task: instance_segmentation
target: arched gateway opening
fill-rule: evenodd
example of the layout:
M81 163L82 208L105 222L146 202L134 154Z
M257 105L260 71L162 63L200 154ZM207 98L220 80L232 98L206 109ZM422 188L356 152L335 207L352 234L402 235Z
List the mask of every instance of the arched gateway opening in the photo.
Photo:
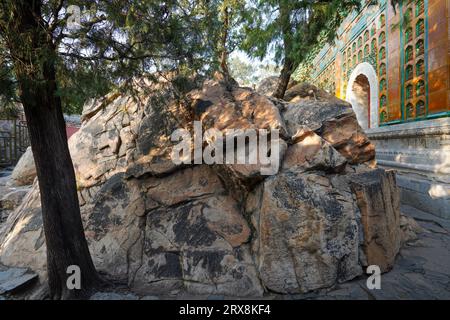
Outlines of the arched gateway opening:
M355 109L355 105L359 111L357 115L359 123L364 130L370 128L370 108L371 110L370 101L370 86L368 78L363 74L358 75L353 83L352 89L353 95L353 99L352 103Z
M364 130L378 127L378 82L376 73L373 67L368 63L362 63L355 68L350 77L347 89L347 99L352 105L357 117L359 123Z

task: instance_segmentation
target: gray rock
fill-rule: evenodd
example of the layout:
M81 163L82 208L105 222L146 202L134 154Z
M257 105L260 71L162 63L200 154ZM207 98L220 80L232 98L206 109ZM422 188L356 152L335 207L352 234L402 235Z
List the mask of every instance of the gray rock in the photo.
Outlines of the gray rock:
M156 296L155 296L147 295L149 296L145 296L140 299L141 300L146 300L151 301L160 300L160 298Z
M139 296L160 295L260 297L267 291L294 294L332 287L360 275L365 261L363 215L378 212L364 209L351 186L351 177L374 171L362 163L369 161L372 155L368 150L370 143L362 132L350 130L357 120L350 107L331 101L289 104L283 114L277 102L249 89L225 85L221 79L206 81L201 89L191 91L180 102L168 82L147 83L138 90L140 96L136 99L121 93L113 93L104 98L86 105L82 118L82 128L68 140L75 170L82 217L91 254L98 270L124 283ZM263 165L175 165L171 158L173 143L170 139L171 129L180 128L191 129L193 119L203 120L203 130L214 128L222 132L228 129L280 129L280 171L272 176L263 176L260 171ZM0 228L0 261L6 265L31 267L46 282L46 251L38 187L37 182ZM368 184L360 184L363 199L386 201L386 213L368 224L396 221L398 207L394 188L395 182L380 170ZM383 237L383 246L396 248L395 238ZM101 293L98 297L121 298L112 293ZM393 223L389 230L393 232L400 225Z
M34 282L38 277L37 273L30 272L30 270L23 268L16 268L14 267L10 268L0 265L0 295L13 293L25 288Z
M3 185L5 180L5 178L9 177L11 174L14 168L12 167L9 167L5 168L0 168L0 185Z
M256 232L252 240L258 271L264 286L274 292L289 294L304 293L309 291L332 286L359 276L363 272L359 260L359 234L357 213L354 209L353 197L348 184L346 189L333 188L332 179L345 179L345 177L331 177L319 172L306 172L291 170L266 180L251 197L246 210L252 213L252 219Z
M269 77L261 81L258 86L256 91L259 93L269 96L273 95L276 89L279 77L275 76L271 76L273 77Z
M366 266L373 265L378 265L383 272L389 271L393 266L397 255L400 249L402 239L400 230L400 194L395 181L395 172L378 169L362 173L351 175L350 180L351 188L356 197L358 206L361 212L361 220L364 231L364 242L362 246L367 262Z
M9 210L14 210L22 201L25 196L31 189L30 187L26 187L24 188L15 188L15 190L11 191L3 196L0 200L0 209Z
M298 83L288 88L284 96L284 100L294 102L304 99L306 99L318 101L318 100L332 102L338 104L346 104L344 101L340 100L333 95L309 83Z
M89 300L111 300L115 301L122 300L139 300L139 298L133 294L129 293L106 292L105 292L97 292L91 296Z
M225 298L224 296L220 295L221 296L217 295L211 295L207 297L207 300L216 300L214 301L224 300Z
M33 156L32 151L30 146L22 156L12 172L10 184L13 186L20 186L31 185L36 177L36 170Z
M307 127L312 130L321 137L328 142L348 160L351 164L358 164L368 162L373 162L375 158L375 147L369 140L358 123L356 116L351 107L347 102L335 98L331 100L302 100L295 103L291 104L283 114L289 132L292 137L299 131Z

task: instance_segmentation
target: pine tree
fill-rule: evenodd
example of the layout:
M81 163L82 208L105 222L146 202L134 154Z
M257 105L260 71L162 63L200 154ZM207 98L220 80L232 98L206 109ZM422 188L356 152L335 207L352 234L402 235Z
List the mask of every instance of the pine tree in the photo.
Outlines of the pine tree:
M244 29L246 37L241 46L250 56L264 59L270 52L275 52L275 59L283 65L274 97L283 98L292 75L299 65L308 57L308 53L324 41L332 41L339 26L345 17L352 9L359 8L360 0L331 0L327 1L311 0L251 0L252 14L247 17L247 23Z
M75 175L68 147L62 108L62 99L69 99L77 93L73 90L69 95L63 86L76 88L86 76L98 74L98 83L94 83L91 94L95 93L97 86L107 88L110 83L122 82L143 74L168 70L187 69L205 73L211 71L206 67L215 56L213 44L208 44L208 22L210 9L207 1L195 2L184 0L155 1L149 0L134 1L130 0L113 1L27 0L1 0L0 5L0 41L4 46L1 51L3 61L10 67L18 88L18 95L24 107L37 173L41 198L43 224L46 241L48 278L51 298L56 299L83 298L103 283L95 270L84 234L77 195ZM69 290L66 285L68 275L67 270L70 265L77 265L81 271L82 290Z

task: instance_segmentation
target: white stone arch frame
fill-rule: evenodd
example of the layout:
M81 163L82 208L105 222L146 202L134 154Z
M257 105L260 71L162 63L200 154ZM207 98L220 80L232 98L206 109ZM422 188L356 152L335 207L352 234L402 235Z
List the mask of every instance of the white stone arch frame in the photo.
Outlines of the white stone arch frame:
M356 98L353 92L353 86L356 79L361 74L367 77L370 87L370 129L379 127L379 86L378 77L376 71L370 63L364 62L356 66L356 67L351 74L348 82L346 96L346 100L351 103L355 112L359 122L361 123L361 118L364 113L360 104L356 102ZM363 128L364 129L368 129L367 127Z

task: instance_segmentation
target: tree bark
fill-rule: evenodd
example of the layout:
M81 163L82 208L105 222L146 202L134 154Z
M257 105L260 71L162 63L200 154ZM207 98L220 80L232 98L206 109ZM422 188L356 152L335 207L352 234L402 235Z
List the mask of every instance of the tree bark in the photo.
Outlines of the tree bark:
M296 65L292 58L293 44L292 34L291 13L291 9L289 5L286 1L279 0L278 2L280 13L279 22L281 26L281 30L283 38L284 52L285 57L283 65L278 82L277 87L273 95L274 97L279 99L283 99L289 84L290 79L294 71L295 71Z
M9 35L9 47L14 57L14 70L18 80L20 97L24 107L37 173L41 198L43 224L46 241L48 278L51 299L76 299L86 297L92 289L101 283L91 258L85 236L81 218L76 186L76 180L73 165L69 151L60 97L56 95L57 91L55 64L56 51L51 36L45 29L40 19L41 15L40 0L20 0L13 5L14 22ZM67 279L72 274L67 274L68 266L79 266L81 273L81 290L68 290Z
M278 80L277 87L273 95L273 97L280 99L283 99L287 90L290 80L292 75L295 70L295 63L288 58L285 58L285 60Z
M227 43L228 39L229 27L229 7L225 5L224 5L222 14L223 20L223 26L221 42L221 53L220 64L221 70L225 76L225 77L229 77L228 61Z

